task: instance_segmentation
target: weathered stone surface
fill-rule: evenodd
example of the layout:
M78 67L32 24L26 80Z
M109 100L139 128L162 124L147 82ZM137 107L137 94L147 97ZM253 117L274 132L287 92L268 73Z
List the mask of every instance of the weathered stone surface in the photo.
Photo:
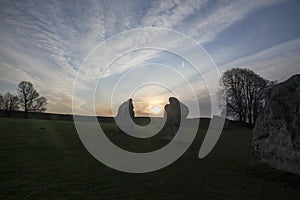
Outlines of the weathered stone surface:
M167 140L172 140L172 139L176 134L179 128L181 119L186 119L189 112L189 110L187 106L180 102L177 98L173 97L170 97L169 100L169 104L165 105L165 111L166 116L163 116L166 118L166 122L162 132L163 132L162 139Z
M252 147L255 155L262 162L272 167L287 171L294 173L300 174L300 74L293 76L284 82L278 84L269 92L264 109L258 118L253 132L254 134Z

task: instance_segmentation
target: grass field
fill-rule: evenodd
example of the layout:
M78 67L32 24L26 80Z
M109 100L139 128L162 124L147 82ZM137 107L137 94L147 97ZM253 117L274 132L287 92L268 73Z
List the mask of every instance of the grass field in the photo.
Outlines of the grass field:
M251 130L240 127L231 127L223 132L219 141L211 153L203 159L198 159L198 153L205 130L200 129L195 141L185 154L175 162L167 167L158 171L142 174L132 174L120 172L107 167L92 157L83 146L76 132L73 122L63 121L50 121L23 119L10 119L0 118L0 156L0 199L300 199L300 176L279 171L259 164L251 154ZM150 141L136 141L121 134L114 124L103 123L104 128L111 139L126 149L138 151L145 151L162 146L162 141L155 137Z

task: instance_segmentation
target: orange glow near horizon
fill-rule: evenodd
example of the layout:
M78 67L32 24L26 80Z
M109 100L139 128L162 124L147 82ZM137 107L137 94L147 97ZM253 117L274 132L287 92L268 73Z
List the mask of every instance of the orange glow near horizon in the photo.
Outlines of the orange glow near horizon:
M133 98L133 104L134 108L135 116L140 117L148 116L163 117L164 111L164 106L169 103L168 102L168 97L164 98L165 97L157 97L153 98ZM111 104L107 103L100 103L96 104L96 114L99 116L105 116L109 117L116 116L118 111L118 107L123 103L121 102L122 103L115 104L113 108L111 108Z

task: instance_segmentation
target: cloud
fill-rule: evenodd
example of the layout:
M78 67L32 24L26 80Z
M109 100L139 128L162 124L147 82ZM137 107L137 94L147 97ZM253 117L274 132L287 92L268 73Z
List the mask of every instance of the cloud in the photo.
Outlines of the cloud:
M152 6L148 9L145 15L142 20L142 25L147 27L149 26L169 28L173 28L192 14L206 6L208 2L208 0L178 0L167 0L165 1L156 1L152 2Z
M194 18L192 22L180 29L198 40L202 44L207 43L213 41L218 34L237 22L245 18L250 13L254 11L268 6L275 5L286 0L251 0L253 1L244 0L236 1L226 0L224 1L219 1L214 5L212 9L207 9L209 10L207 13L203 11L205 14L199 16Z
M250 68L259 74L268 79L273 80L279 80L281 81L286 79L290 76L294 74L299 73L300 53L300 38L298 38L270 47L252 55L241 58L227 64L222 67L222 70L224 70L235 67L245 67Z
M86 56L96 45L117 33L134 28L145 27L157 27L172 28L190 35L198 41L202 43L212 42L218 34L237 22L246 18L249 13L267 6L275 5L282 1L278 0L230 1L216 1L211 3L206 0L193 0L141 1L137 0L129 1L99 1L95 0L85 1L76 0L72 1L59 1L51 0L44 2L33 0L29 0L25 3L17 1L1 1L0 6L1 27L0 32L0 65L1 81L16 83L22 80L27 80L33 82L37 89L49 99L49 110L55 112L62 110L66 112L70 108L73 82L80 66ZM79 87L85 90L91 89L90 77L96 78L104 67L101 60L113 60L120 51L124 52L134 44L152 43L146 40L148 34L141 34L127 37L110 44L109 52L100 52L95 60L91 63L93 67L85 71L85 76L81 77ZM105 73L105 77L115 77L129 69L151 62L158 62L169 63L175 68L176 62L157 50L144 50L124 55L115 61ZM172 40L168 35L156 34L152 42L153 46L163 44L173 49L179 49L185 51L192 56L197 56L180 40ZM285 58L295 65L298 61L297 54L290 52ZM85 99L80 99L80 111L85 112L85 105L91 100ZM186 69L179 71L188 77L193 78L194 73ZM178 81L173 87L181 87ZM265 61L264 65L271 65Z

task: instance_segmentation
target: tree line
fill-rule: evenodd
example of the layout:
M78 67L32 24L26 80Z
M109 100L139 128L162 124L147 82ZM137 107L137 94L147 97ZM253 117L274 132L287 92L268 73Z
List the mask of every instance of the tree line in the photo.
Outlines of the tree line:
M46 111L47 99L44 97L39 95L38 91L34 88L32 82L23 81L18 84L17 89L17 94L12 94L8 92L4 95L0 93L0 110L4 111L7 117L9 117L12 111L20 111L18 110L24 111L25 117L27 117L27 113L30 112L42 112Z

